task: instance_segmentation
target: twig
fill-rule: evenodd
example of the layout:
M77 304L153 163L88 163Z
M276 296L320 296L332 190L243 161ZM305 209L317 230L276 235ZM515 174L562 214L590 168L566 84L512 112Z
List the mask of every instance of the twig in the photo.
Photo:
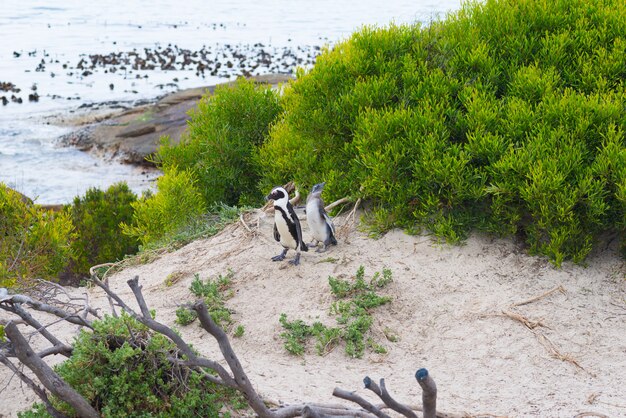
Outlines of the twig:
M514 312L502 310L502 314L509 318L517 321L525 325L528 329L533 330L538 327L547 327L540 321L531 321L526 317L520 314Z
M566 291L562 284L561 284L546 292L539 295L523 301L516 303L512 304L511 307L516 307L528 304L534 302L550 295L558 291L565 295Z
M243 218L243 213L241 213L239 219L241 223L250 234L253 234L253 232L249 227Z
M330 205L325 206L325 210L328 212L337 206L350 201L350 197L346 196L336 201L329 204Z
M418 418L417 416L408 406L401 404L391 397L386 388L384 379L380 378L380 386L379 386L367 376L366 376L363 381L366 389L368 389L375 393L389 408L409 418Z
M190 346L183 340L181 336L168 327L152 319L148 308L141 292L141 286L138 285L138 275L126 282L133 292L143 315L138 314L133 310L115 293L110 290L107 285L98 279L97 276L92 276L91 280L93 281L109 295L110 295L117 304L135 319L154 331L162 334L174 342L180 351L186 356L189 363L199 367L206 367L217 372L222 379L225 386L233 388L238 387L236 383L225 369L219 363L202 357L198 357Z
M610 418L607 415L599 413L587 411L576 414L573 418L580 418L592 416L596 417L605 418Z
M94 266L89 269L90 276L93 278L96 274L95 270L99 268L105 267L109 267L103 275L103 279L104 283L108 286L109 284L107 275L108 271L116 265L120 263L120 262L116 263L105 263ZM111 310L112 314L114 318L118 318L117 312L116 312L114 303L110 295L107 292L107 297Z
M360 396L353 392L350 392L339 388L335 388L332 395L342 399L348 400L357 404L369 412L380 418L390 418L390 416L384 413L378 408Z
M44 312L49 313L69 322L77 325L86 326L92 329L91 321L82 318L76 314L72 314L55 306L44 303L25 295L17 294L16 294L3 298L0 304L0 308L11 312L12 310L11 305L18 304L27 304L33 309Z

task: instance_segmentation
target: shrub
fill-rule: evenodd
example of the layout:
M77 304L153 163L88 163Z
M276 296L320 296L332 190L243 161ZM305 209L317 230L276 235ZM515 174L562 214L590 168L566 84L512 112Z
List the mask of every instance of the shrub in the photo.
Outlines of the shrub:
M76 197L71 205L67 207L75 227L76 237L72 244L75 257L71 270L74 275L83 275L87 274L91 266L102 263L116 261L128 254L135 254L138 248L138 237L121 234L120 223L131 223L134 210L132 205L136 202L137 197L128 187L126 183L120 183L111 186L105 191L95 188L89 189L83 197Z
M178 145L172 145L167 138L164 138L155 158L156 162L166 170L172 167L189 170L198 180L197 186L208 206L220 202L231 205L260 203L262 195L257 192L256 186L259 179L259 172L252 159L253 150L263 142L271 124L276 118L280 109L278 95L270 86L256 86L253 82L241 78L233 85L218 86L213 96L206 96L199 102L196 110L192 111L187 132Z
M65 269L72 254L70 243L74 236L72 222L68 214L62 211L56 212L45 210L38 206L22 200L21 195L0 183L0 287L7 287L27 285L28 281L37 278L56 280L58 273Z
M81 331L74 344L72 356L55 368L60 377L82 395L103 417L180 417L201 416L218 417L222 400L226 396L233 397L232 391L216 386L204 379L201 373L173 363L167 358L179 356L176 346L163 335L154 333L127 315L123 314L120 318L106 316L103 320L94 322L94 332ZM52 397L52 401L59 410L71 417L77 416L70 406ZM20 415L21 417L48 416L43 407L39 406Z
M353 280L344 280L332 277L328 278L331 292L336 299L331 306L330 313L336 315L337 327L327 327L318 321L309 326L302 320L289 321L285 312L280 315L279 322L285 331L280 334L284 341L284 347L291 354L300 356L304 354L306 344L309 338L313 337L317 340L316 349L319 355L323 355L329 352L342 341L345 342L345 353L352 358L361 358L366 347L377 353L385 353L386 349L367 336L373 322L372 310L391 301L391 297L378 295L377 291L386 286L392 281L392 272L388 269L383 269L382 274L378 272L367 282L365 278L364 266L360 266Z
M366 27L317 58L316 64L309 72L300 71L284 92L281 118L272 126L269 137L259 148L255 157L264 174L259 183L264 190L293 178L303 189L324 179L330 200L350 195L371 200L374 208L367 222L376 233L398 225L411 230L424 225L438 236L457 242L474 228L504 234L520 233L535 253L545 254L558 266L564 259L583 260L602 231L624 231L623 180L626 176L626 112L626 40L626 3L617 0L597 1L576 0L536 1L489 0L483 3L467 3L456 13L423 29L419 25L378 28Z
M201 280L198 274L195 274L192 282L190 286L190 290L195 297L202 298L206 305L209 313L216 324L226 330L231 326L233 322L231 312L225 305L225 301L233 296L233 292L230 289L234 273L230 269L225 276L220 275L214 279ZM176 322L181 325L187 325L193 322L197 317L196 312L186 307L179 307L176 312L177 317Z
M157 181L157 193L148 192L139 200L130 204L134 210L131 223L122 223L121 227L124 234L140 241L143 246L173 234L194 221L204 213L206 209L201 195L197 188L195 179L189 170L179 170L170 167Z

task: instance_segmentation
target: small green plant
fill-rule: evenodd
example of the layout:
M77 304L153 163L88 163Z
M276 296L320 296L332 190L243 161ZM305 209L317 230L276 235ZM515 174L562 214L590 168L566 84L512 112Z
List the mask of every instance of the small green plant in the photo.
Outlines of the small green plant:
M179 280L185 276L185 273L180 271L176 271L171 273L165 278L164 284L166 287L170 287L177 283Z
M176 311L176 318L175 322L180 325L185 326L190 324L197 319L197 313L193 310L186 307L179 307Z
M285 331L280 334L284 341L284 347L289 353L300 356L304 354L307 340L314 336L316 340L316 349L319 355L323 355L329 352L342 341L345 343L345 353L352 358L361 358L366 347L377 353L385 353L386 349L381 345L376 343L368 333L373 322L372 310L391 301L391 297L378 295L377 291L388 285L392 280L391 270L383 269L382 273L376 273L368 282L365 278L364 266L360 266L353 280L343 280L331 276L328 280L331 292L337 300L331 304L330 313L335 315L339 327L328 327L317 321L310 326L301 320L288 321L286 314L282 313L279 320Z
M236 326L233 334L235 338L240 338L244 335L245 331L245 330L244 326L240 324Z
M233 296L230 289L234 275L233 271L229 269L226 275L220 275L214 279L208 279L204 281L200 278L199 274L195 274L190 287L190 291L195 297L203 299L207 307L208 312L215 323L223 328L231 326L233 322L231 312L225 305L225 301ZM176 322L181 325L187 325L193 322L197 317L197 313L186 307L179 307L176 312ZM243 336L243 326L240 325L242 334Z

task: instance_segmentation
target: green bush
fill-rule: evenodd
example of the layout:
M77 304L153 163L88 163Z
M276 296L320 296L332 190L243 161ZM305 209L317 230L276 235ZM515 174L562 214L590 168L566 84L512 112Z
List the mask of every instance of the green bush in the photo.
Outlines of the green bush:
M270 86L256 86L253 82L241 78L233 85L218 86L213 96L206 96L199 102L196 110L192 111L187 132L178 145L172 145L167 138L164 138L155 158L156 162L166 170L172 167L190 170L198 181L197 186L203 196L206 206L221 202L231 205L240 204L256 204L260 202L263 195L257 192L256 186L259 179L259 172L252 158L253 150L263 142L271 124L276 118L280 109L278 95Z
M72 222L68 214L63 211L55 212L43 209L39 206L23 201L21 195L0 182L0 287L26 286L30 280L37 278L56 280L59 273L66 268L69 260L72 256L70 243L74 236Z
M133 319L124 314L119 318L106 316L103 320L94 322L94 332L81 331L74 344L72 357L55 367L58 374L90 403L104 417L188 417L195 416L218 417L225 396L233 397L232 391L217 387L203 378L201 373L172 363L167 357L178 357L178 351L172 342L160 334L155 334ZM71 417L78 416L70 406L53 397L51 402L63 413ZM40 405L19 415L24 418L49 416Z
M264 191L293 178L304 189L324 179L330 200L349 195L371 200L374 208L367 222L377 233L398 225L412 231L424 225L438 236L454 242L462 239L474 228L505 235L516 233L526 238L532 252L545 254L558 266L564 259L583 260L603 231L625 232L624 183L626 176L626 83L626 3L620 0L554 0L488 0L483 3L467 3L456 13L423 29L419 25L379 28L365 27L349 39L323 52L310 72L298 71L297 79L286 87L281 104L283 112L254 156L263 174L258 186Z
M200 217L206 210L202 197L196 186L196 181L190 170L178 170L173 167L166 170L164 174L157 181L157 193L146 192L142 198L130 204L134 210L131 223L121 223L122 233L140 241L144 246L176 233Z
M128 187L126 183L120 183L111 186L105 191L95 188L89 189L83 197L76 197L71 205L67 207L75 227L76 237L72 244L75 258L71 268L73 274L79 276L88 274L89 268L93 265L120 260L126 255L136 253L138 249L138 239L121 233L120 223L131 223L134 210L132 205L137 201L137 197Z
M234 273L230 269L225 276L220 275L214 279L201 280L198 274L195 274L192 282L190 286L190 290L194 296L203 300L211 317L216 324L226 330L231 326L233 322L231 312L225 305L225 301L233 296L232 290L230 290ZM197 317L196 312L186 307L179 307L176 312L177 317L176 322L181 325L187 325L193 322Z
M391 302L391 297L378 295L378 290L388 285L392 280L392 272L388 269L383 269L382 274L378 272L367 282L365 278L364 266L360 266L354 278L349 280L344 280L333 277L328 278L330 289L336 300L331 304L330 313L336 315L337 327L328 327L318 321L309 326L301 319L289 321L285 312L280 315L279 321L284 330L280 335L284 342L285 349L291 354L300 356L304 354L307 341L313 336L317 340L316 349L319 355L325 355L341 342L345 342L345 353L352 358L362 358L366 347L377 353L385 353L386 349L368 336L373 320L372 309Z

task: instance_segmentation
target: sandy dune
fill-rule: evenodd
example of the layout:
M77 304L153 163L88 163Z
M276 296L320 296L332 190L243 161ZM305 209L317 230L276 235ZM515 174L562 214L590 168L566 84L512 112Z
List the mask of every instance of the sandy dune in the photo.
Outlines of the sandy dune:
M144 265L129 267L111 277L111 284L129 301L134 301L125 281L138 274L149 306L157 311L157 319L173 326L177 305L193 299L188 289L195 273L204 279L233 270L235 295L226 303L235 313L234 320L245 327L245 336L231 340L250 379L265 398L284 404L309 401L339 403L331 396L335 386L355 391L372 401L376 400L362 386L362 377L386 378L387 387L398 400L411 404L419 403L422 394L413 376L419 367L427 367L438 385L438 410L449 412L506 416L574 417L585 411L612 417L626 416L626 267L615 240L589 256L587 268L566 263L559 271L543 258L528 256L520 243L475 234L461 246L436 245L429 236L410 236L395 230L375 241L356 229L348 217L336 218L340 244L324 253L304 252L299 267L269 261L281 248L272 238L273 215L258 211L245 215L249 230L238 222L211 239L197 241ZM328 312L332 300L327 276L350 277L363 264L367 278L386 267L393 271L393 281L385 290L394 300L375 311L374 338L389 350L384 355L367 352L362 359L348 359L341 345L325 357L317 356L312 343L304 357L292 357L281 346L279 317L281 313L310 322L319 320L332 326L335 320ZM4 369L0 369L0 416L13 416L35 397ZM218 353L217 344L195 324L182 328L183 335L205 354ZM108 312L108 305L100 289L89 289L91 303ZM70 342L77 330L56 325L56 329ZM169 288L164 283L170 273L182 273L182 278ZM399 335L399 342L386 341L383 330ZM532 330L514 317L539 323ZM528 300L560 287L537 300ZM310 236L304 223L305 240Z

